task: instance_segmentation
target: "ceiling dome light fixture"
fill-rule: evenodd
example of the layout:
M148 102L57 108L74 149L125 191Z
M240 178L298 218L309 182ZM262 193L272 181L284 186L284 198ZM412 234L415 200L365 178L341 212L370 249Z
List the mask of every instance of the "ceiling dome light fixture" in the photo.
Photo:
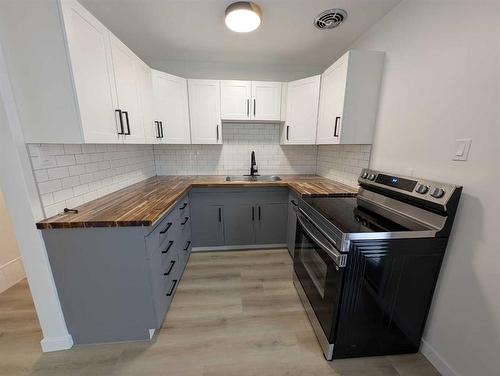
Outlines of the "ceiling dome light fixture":
M225 15L225 22L227 27L231 30L236 32L243 33L254 31L260 26L261 22L262 11L258 5L252 2L244 1L240 1L231 4L226 8Z

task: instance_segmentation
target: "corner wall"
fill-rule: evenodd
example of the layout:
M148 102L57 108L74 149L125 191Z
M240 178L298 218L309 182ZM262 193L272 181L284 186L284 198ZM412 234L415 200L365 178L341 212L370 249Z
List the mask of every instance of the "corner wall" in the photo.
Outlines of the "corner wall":
M402 2L351 47L386 52L378 118L370 167L464 185L464 191L438 284L424 336L422 351L444 375L498 375L500 364L500 306L497 289L500 284L499 196L500 172L498 161L500 140L500 2L479 0L446 1L442 0L411 0ZM455 139L468 138L473 139L469 162L451 161L456 149Z

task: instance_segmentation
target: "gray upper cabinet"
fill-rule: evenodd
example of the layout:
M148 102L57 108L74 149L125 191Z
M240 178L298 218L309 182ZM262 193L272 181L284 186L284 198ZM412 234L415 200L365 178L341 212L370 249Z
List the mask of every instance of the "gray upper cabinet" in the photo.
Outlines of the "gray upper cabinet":
M286 242L287 218L287 212L288 210L286 202L278 202L276 203L271 203L257 204L256 208L255 234L256 244L282 244Z

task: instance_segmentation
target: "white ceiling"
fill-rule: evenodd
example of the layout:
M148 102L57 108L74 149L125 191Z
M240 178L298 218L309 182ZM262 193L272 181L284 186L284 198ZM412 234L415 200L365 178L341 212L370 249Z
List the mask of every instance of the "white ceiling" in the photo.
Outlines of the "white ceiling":
M224 22L224 12L230 0L79 0L85 6L139 56L154 68L166 70L172 61L204 64L209 69L217 64L228 66L228 64L283 66L298 66L303 71L305 66L311 66L313 71L326 67L342 52L366 30L391 10L401 0L254 0L262 7L263 17L261 27L256 31L246 34L234 33L226 28ZM316 29L313 25L314 18L322 11L336 7L345 9L348 13L347 21L337 29L324 31Z

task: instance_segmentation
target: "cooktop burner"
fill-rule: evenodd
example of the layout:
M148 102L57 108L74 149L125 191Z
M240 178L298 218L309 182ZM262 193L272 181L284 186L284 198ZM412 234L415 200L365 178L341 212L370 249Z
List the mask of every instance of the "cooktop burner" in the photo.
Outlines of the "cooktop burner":
M327 197L323 198L305 198L304 201L311 206L326 219L344 233L390 232L427 230L427 228L420 224L412 222L404 225L399 224L359 206L356 198L348 197Z

